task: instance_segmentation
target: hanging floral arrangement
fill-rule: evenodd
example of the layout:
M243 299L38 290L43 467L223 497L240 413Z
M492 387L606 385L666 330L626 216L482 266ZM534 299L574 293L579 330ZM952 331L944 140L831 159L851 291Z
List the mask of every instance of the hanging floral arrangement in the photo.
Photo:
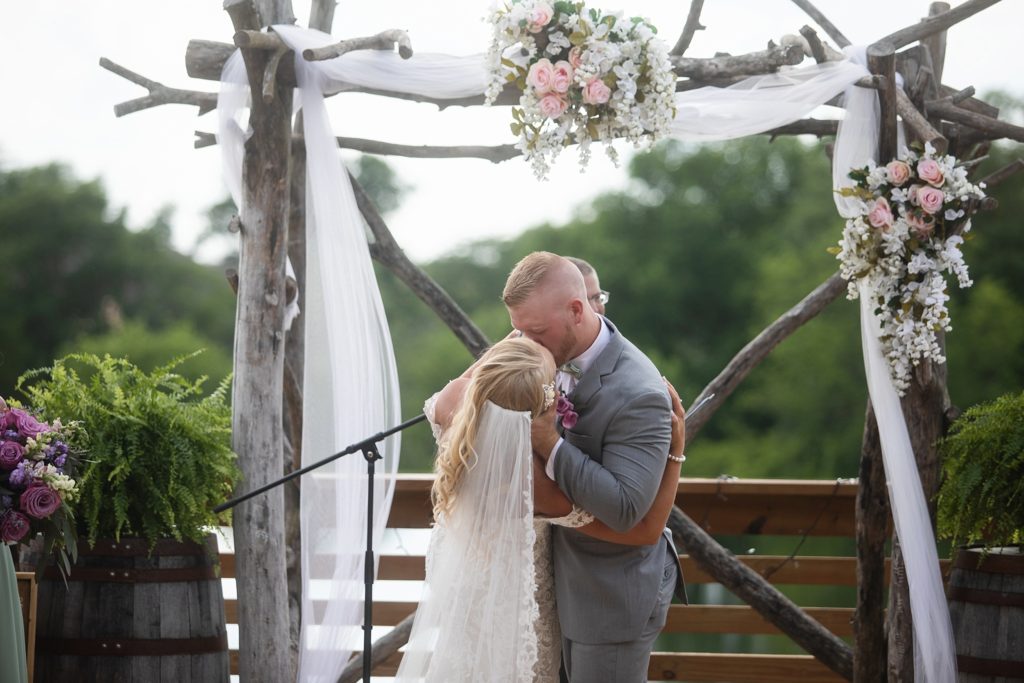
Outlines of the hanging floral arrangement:
M657 29L642 17L625 18L621 13L607 14L578 2L533 0L508 0L492 13L493 39L488 55L490 80L485 100L491 104L510 81L522 92L518 106L512 109L511 131L519 138L517 144L539 178L545 178L553 160L566 145L578 143L581 167L586 168L593 140L603 142L610 157L617 162L613 140L621 137L639 146L664 137L675 114L674 95L676 78L664 42L656 38Z
M966 169L951 155L939 155L929 143L924 149L905 149L885 166L869 165L849 171L855 185L837 190L842 196L860 199L859 214L847 220L838 247L832 249L841 264L841 275L849 282L848 299L858 298L858 281L865 279L876 299L874 311L881 324L881 346L889 365L892 382L901 396L909 386L913 368L923 360L945 362L937 333L953 330L946 303L949 299L945 274L954 275L961 289L973 285L960 248L971 227L970 217L984 197L983 187L969 182Z

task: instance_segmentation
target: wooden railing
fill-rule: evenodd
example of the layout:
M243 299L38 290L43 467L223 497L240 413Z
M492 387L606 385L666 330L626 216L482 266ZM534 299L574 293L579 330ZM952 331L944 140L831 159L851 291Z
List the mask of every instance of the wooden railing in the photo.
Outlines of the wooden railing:
M681 479L676 504L715 537L756 536L792 537L789 544L794 550L803 538L816 537L852 538L854 531L854 505L858 484L844 481ZM843 680L807 654L779 654L684 652L655 651L649 669L650 680L725 681L734 683L831 682ZM775 585L856 586L856 561L853 555L814 556L744 554L739 560L768 578ZM779 634L778 630L747 605L695 604L671 606L663 634ZM431 475L400 475L388 524L392 528L427 528L431 522L430 490ZM384 555L380 559L379 580L423 580L424 557ZM846 639L852 635L853 605L839 607L802 605L806 612L835 634ZM379 601L374 604L374 626L393 626L415 610L415 603ZM688 587L715 582L685 554L681 558ZM393 676L402 657L398 653L373 670L376 676ZM222 577L234 577L234 556L221 555ZM237 623L237 601L226 600L227 623ZM237 653L232 652L232 671L236 671Z

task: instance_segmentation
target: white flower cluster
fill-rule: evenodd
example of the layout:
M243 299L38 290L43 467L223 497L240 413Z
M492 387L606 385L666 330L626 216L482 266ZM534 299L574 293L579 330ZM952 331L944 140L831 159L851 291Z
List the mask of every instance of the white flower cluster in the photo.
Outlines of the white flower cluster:
M565 145L579 144L581 167L585 168L590 156L590 143L596 140L603 142L611 159L618 159L612 140L622 137L638 146L656 141L666 134L675 115L675 79L665 42L656 38L656 29L641 17L627 18L620 13L608 14L586 8L583 2L536 0L508 0L490 15L494 36L486 59L491 77L486 93L486 103L492 103L510 81L522 91L518 108L513 108L512 132L518 136L517 148L521 150L539 178L545 178L551 163Z
M849 172L856 186L839 190L840 194L860 199L860 214L847 220L838 249L834 250L841 265L841 275L849 281L848 299L858 298L858 280L865 279L875 299L875 311L880 321L882 347L894 385L901 396L909 388L914 366L927 359L941 364L945 360L936 335L940 331L952 331L944 273L954 274L961 289L972 285L960 247L971 226L968 214L977 208L974 203L984 197L983 187L970 184L966 171L951 155L939 156L929 143L922 154L903 148L897 159L884 166L869 165Z

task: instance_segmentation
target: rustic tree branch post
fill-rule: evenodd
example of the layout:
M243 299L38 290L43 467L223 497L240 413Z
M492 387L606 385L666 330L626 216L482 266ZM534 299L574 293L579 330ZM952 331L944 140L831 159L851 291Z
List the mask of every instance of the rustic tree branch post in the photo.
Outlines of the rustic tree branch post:
M246 141L243 165L239 277L234 358L233 443L243 475L242 486L252 489L280 477L282 449L282 404L284 356L285 258L287 247L291 90L278 83L269 103L254 95L249 119L253 135ZM289 642L288 595L285 564L283 491L278 488L238 506L234 513L236 567L239 601L239 674L243 681L284 681L293 679ZM280 17L271 13L261 15L251 0L229 0L224 4L236 30L259 29L265 20L274 21ZM264 68L271 55L261 50L243 51L251 92L261 93Z
M870 400L867 405L859 473L859 482L856 503L857 600L854 618L854 683L884 683L886 679L886 639L883 607L885 600L885 549L889 512L889 501L877 423Z
M302 466L302 429L305 347L305 261L306 257L305 218L305 172L306 168L305 147L301 144L292 144L290 154L290 198L288 228L288 256L295 274L299 314L286 334L283 382L283 428L282 473L286 474ZM285 535L289 614L289 632L294 661L298 662L302 598L301 583L301 527L300 522L301 482L299 477L284 485L285 507Z

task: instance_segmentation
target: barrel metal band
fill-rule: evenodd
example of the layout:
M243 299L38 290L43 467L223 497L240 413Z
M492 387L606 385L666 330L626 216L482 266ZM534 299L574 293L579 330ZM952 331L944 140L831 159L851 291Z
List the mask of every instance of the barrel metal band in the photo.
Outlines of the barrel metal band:
M200 567L138 569L127 567L73 567L67 579L71 581L80 581L122 583L163 583L214 580L218 578L214 567L209 565ZM60 575L56 567L48 567L44 572L44 576L49 579L59 579Z
M39 652L55 655L90 656L158 656L195 655L225 652L228 648L226 633L217 636L190 638L168 639L95 638L91 639L38 637L36 641L36 647Z
M1024 563L1020 554L1010 555L1003 555L996 553L990 553L978 564L982 554L975 552L962 551L957 554L954 563L955 567L967 570L988 573L1015 575L1024 575Z
M962 673L999 677L1005 677L1011 680L1024 680L1024 662L1020 661L997 660L963 655L957 655L957 661L958 671Z
M99 539L91 549L86 541L79 541L78 554L85 556L148 556L152 554L165 555L184 555L193 556L207 553L206 547L191 541L181 542L170 539L159 539L151 550L147 540L140 538L124 538L120 541Z
M960 586L950 586L947 592L949 600L967 603L1015 607L1024 607L1024 593L1007 592L990 590L968 588Z

